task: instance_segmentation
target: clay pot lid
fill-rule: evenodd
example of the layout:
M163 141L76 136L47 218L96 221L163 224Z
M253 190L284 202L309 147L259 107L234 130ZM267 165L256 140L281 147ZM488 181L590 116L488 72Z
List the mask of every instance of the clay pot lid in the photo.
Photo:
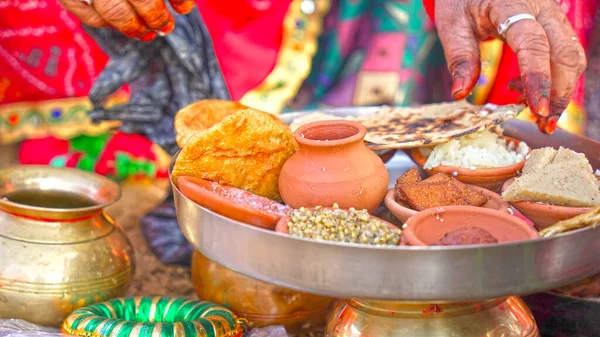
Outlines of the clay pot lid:
M473 185L465 184L470 188L483 194L487 197L488 201L481 206L476 206L479 207L486 208L500 211L506 213L510 213L511 208L508 202L504 201L500 195L484 188ZM402 222L406 222L410 217L420 212L402 205L395 201L394 194L394 187L388 191L384 200L386 206L391 213Z
M469 206L448 206L444 207L433 208L425 210L411 217L406 223L406 227L403 235L409 245L416 246L429 246L436 243L446 234L460 228L469 227L478 227L487 231L501 243L535 239L539 237L538 232L524 220L504 212L499 211L486 208Z
M354 121L344 120L326 120L308 123L302 126L295 131L294 136L297 142L301 145L305 145L317 147L327 147L343 145L358 142L362 142L368 130L360 123Z
M524 167L526 160L525 158L517 163L505 167L489 168L478 168L474 170L467 168L441 165L431 168L430 171L445 173L452 175L456 174L459 176L469 176L488 177L493 178L497 176L507 175L520 170ZM408 151L409 156L413 159L414 162L422 168L426 162L427 158L422 155L418 148L415 148ZM512 141L517 145L522 141L506 136L499 136L508 141ZM530 148L528 152L532 152Z
M198 178L182 176L178 178L178 185L182 194L198 204L216 213L234 220L267 229L273 229L282 216L285 216L290 209L288 206L280 204L269 199L246 191Z
M290 220L290 216L283 216L277 223L275 227L275 232L283 234L289 235L288 223ZM386 225L389 229L401 230L399 227L389 222L377 217L370 215L371 218L377 220ZM324 209L332 210L334 208L325 207ZM343 211L348 212L350 210L343 209L339 209ZM307 208L312 212L315 208ZM402 245L403 241L401 240L398 245ZM328 241L334 243L339 243L341 242Z

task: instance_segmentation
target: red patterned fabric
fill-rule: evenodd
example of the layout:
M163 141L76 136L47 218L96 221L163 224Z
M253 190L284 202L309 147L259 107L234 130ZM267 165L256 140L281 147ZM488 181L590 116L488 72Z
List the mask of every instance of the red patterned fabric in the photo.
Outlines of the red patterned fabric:
M85 97L94 81L107 62L107 57L91 38L84 32L78 19L69 13L55 0L0 0L0 104L19 102L31 102L73 97ZM217 56L233 99L238 100L249 90L263 81L273 68L281 42L283 20L291 0L272 1L252 0L196 0L212 36Z
M63 98L86 96L93 82L107 61L107 57L89 36L82 30L79 19L70 14L55 0L0 0L0 104L18 102L31 102Z
M201 14L211 35L217 58L233 99L238 100L248 91L262 82L273 69L282 40L283 22L291 0L227 0L196 0Z

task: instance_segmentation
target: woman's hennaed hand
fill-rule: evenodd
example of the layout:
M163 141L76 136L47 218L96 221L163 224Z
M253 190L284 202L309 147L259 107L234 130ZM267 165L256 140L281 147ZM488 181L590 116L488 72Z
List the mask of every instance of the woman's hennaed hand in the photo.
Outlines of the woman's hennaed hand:
M79 18L86 24L93 27L113 27L128 37L135 38L145 41L150 41L158 34L168 34L174 29L175 21L164 0L92 0L88 2L80 0L59 0L64 7ZM170 4L177 13L186 14L190 12L194 6L194 0L169 0Z
M436 0L435 14L438 31L445 53L453 80L452 94L455 99L462 99L469 95L479 78L481 65L478 42L490 37L503 38L517 55L521 77L510 82L509 89L523 92L522 101L526 101L537 119L537 124L543 133L554 133L558 119L569 103L577 81L586 68L586 60L584 50L564 13L555 0ZM502 36L498 30L499 25L520 14L529 14L536 19L522 19L510 24Z

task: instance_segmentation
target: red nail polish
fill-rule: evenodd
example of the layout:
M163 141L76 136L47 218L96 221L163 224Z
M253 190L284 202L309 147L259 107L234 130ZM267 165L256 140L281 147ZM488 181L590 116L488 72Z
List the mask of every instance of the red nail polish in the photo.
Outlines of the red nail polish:
M539 116L546 117L549 115L549 103L548 99L544 98L540 99L537 109L537 113Z
M148 42L152 40L156 37L156 32L150 32L148 33L139 39L144 42Z
M185 1L185 2L180 4L176 6L174 6L174 8L178 13L183 14L188 14L193 9L195 4L194 1Z
M464 89L464 77L460 76L455 76L457 77L454 77L452 89L452 95L455 99L459 99L457 97Z
M555 131L557 127L558 119L559 121L559 116L552 116L548 121L546 124L544 131L548 134L553 134Z
M160 30L159 34L162 36L166 35L172 32L175 27L175 23L172 21L169 22L169 23Z

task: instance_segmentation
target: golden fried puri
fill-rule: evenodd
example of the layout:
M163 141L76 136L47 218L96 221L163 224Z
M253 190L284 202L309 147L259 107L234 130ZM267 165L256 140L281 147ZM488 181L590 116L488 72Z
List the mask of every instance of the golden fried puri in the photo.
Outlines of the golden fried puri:
M200 178L237 188L277 201L281 200L278 188L278 180L281 169L285 161L298 150L298 146L289 128L274 116L254 109L248 108L226 117L222 121L205 131L197 134L190 139L180 153L173 168L172 178L175 183L179 176L188 176Z
M248 108L239 102L223 100L214 100L202 100L192 104L188 105L177 112L174 122L174 127L176 131L176 141L180 148L183 148L189 139L196 134L208 129L225 118L241 110Z

